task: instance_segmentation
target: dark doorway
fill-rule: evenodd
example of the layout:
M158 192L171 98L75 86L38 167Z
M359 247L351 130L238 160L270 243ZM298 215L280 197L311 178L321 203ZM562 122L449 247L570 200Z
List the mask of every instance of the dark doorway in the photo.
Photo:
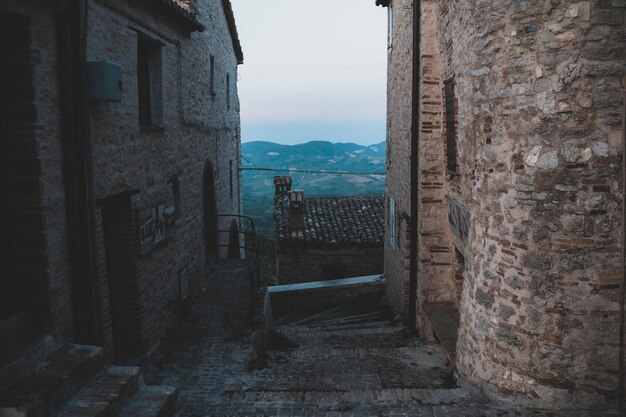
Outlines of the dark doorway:
M241 259L241 246L240 242L239 229L237 221L233 219L231 222L229 230L229 237L227 257L230 259Z
M137 262L138 256L135 235L135 219L131 199L131 193L122 193L105 199L101 202L103 223L110 310L111 314L114 349L116 359L122 360L142 352L144 341L144 320L142 312L142 307L145 296L145 287L141 281Z
M30 48L30 19L26 16L0 11L0 111L0 242L3 246L0 255L0 363L7 352L39 333L50 330L51 324L50 303L48 287L46 222L41 203L40 189L41 162L38 158L36 138L37 122L37 110L34 104L33 70L34 64Z
M13 262L13 235L11 217L11 202L9 198L9 188L7 166L8 160L6 146L6 137L3 126L3 112L0 106L0 239L2 239L2 250L0 250L0 258L1 272L3 277L0 281L0 322L8 318L21 312L22 307L21 298L19 287L15 274L15 270Z
M212 163L208 159L204 166L203 181L203 225L205 248L205 257L207 266L211 265L217 258L218 242L218 219L214 170Z

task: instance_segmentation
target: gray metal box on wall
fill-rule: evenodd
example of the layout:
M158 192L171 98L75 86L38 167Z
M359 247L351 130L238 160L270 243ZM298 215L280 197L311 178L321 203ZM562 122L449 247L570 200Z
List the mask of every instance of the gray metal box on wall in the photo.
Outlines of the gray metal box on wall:
M108 61L87 62L88 94L88 99L96 101L106 101L121 102L122 83L121 78L122 69L120 64Z

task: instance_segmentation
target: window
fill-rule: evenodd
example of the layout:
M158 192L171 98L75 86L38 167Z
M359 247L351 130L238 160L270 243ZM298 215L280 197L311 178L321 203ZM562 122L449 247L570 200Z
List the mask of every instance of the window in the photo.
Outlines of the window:
M392 198L390 198L389 203L389 237L391 246L394 250L396 247L396 213L395 200Z
M231 106L230 87L230 76L231 75L227 74L226 81L226 93L227 107L229 110Z
M181 199L180 184L180 180L178 176L176 176L172 178L170 182L172 186L172 193L174 197L175 217L180 217L181 207Z
M388 12L388 49L392 48L393 42L393 8L391 3L387 6Z
M229 161L230 171L230 197L232 201L234 193L233 191L234 187L233 182L233 160L231 160Z
M143 126L159 126L162 122L162 104L163 106L162 93L161 44L157 41L150 38L138 32L137 59L138 103L139 107L139 123Z
M212 54L210 57L210 92L211 96L215 96L216 92L215 91L215 58Z
M454 79L449 80L444 82L445 112L446 140L446 167L449 172L456 173L457 171L457 154L456 121L456 101L454 87Z

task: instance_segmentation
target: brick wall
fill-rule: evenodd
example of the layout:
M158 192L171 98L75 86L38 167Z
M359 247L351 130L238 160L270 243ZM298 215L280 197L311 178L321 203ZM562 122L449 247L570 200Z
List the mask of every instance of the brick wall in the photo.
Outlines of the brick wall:
M419 238L418 321L418 327L422 336L429 337L432 333L422 308L423 304L454 301L456 297L452 236L448 222L446 195L446 180L449 175L446 170L445 147L442 139L443 125L441 59L437 35L438 25L436 3L431 1L423 1L421 13L420 64L420 98L419 102L420 118L420 145L419 156L420 160L419 185Z
M282 242L278 244L277 257L277 275L279 284L334 279L381 274L383 270L383 250L382 245L349 245L295 244L291 242Z
M420 111L420 140L418 184L419 190L419 215L418 306L424 303L454 300L453 256L450 232L448 227L445 183L446 179L443 143L441 139L442 125L442 102L439 47L437 40L437 19L435 2L423 1L422 6L421 68L419 105ZM385 275L388 299L396 312L408 313L409 293L410 210L411 206L410 185L411 121L412 91L412 34L413 12L411 1L395 0L392 5L393 11L394 38L389 52L388 107L388 136L387 195L396 201L396 247L391 246L389 233L385 243ZM418 316L418 326L424 335L432 334L421 312Z

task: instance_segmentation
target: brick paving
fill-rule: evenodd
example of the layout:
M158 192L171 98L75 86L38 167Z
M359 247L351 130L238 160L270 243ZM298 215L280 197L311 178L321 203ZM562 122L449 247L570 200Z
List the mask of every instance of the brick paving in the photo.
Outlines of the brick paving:
M174 386L180 389L178 416L188 417L225 416L429 416L505 417L522 416L588 417L619 414L601 410L548 412L497 407L482 403L455 386L445 354L439 346L425 344L419 338L392 324L387 313L371 295L351 303L308 317L294 315L277 321L277 331L282 336L274 338L265 358L257 359L253 353L251 331L245 326L248 301L248 284L245 271L237 261L218 263L206 289L196 301L189 316L181 320L169 333L144 367L144 377L147 383Z

